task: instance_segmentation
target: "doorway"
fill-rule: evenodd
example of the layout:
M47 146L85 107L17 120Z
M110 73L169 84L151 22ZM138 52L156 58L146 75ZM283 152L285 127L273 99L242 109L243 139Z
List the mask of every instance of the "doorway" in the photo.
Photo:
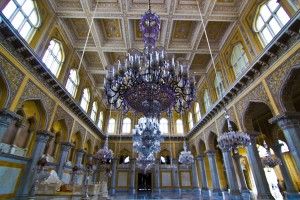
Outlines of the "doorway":
M138 173L138 191L151 191L151 184L152 186L151 179L151 173Z

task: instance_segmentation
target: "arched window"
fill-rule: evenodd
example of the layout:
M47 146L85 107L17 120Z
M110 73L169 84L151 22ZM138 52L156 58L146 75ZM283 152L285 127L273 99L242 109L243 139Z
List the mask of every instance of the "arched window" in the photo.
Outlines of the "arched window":
M83 93L80 105L83 109L86 113L87 112L90 100L90 93L88 88L85 88L83 91Z
M11 0L3 10L2 12L5 16L11 22L14 27L27 42L29 42L32 38L36 29L40 27L41 23L41 19L38 8L35 4L35 1L31 0Z
M188 119L189 129L190 131L193 127L194 126L192 113L190 111L188 114Z
M247 56L241 43L239 43L233 47L231 58L231 64L233 68L234 73L236 78L240 76L244 70L248 67L249 63Z
M115 119L114 118L110 118L108 124L108 131L107 129L108 133L110 133L110 134L115 132Z
M196 102L195 105L195 111L196 117L196 121L199 121L201 118L200 107L198 102Z
M162 133L163 134L167 134L169 132L168 129L168 120L165 118L161 118L159 124L160 128L159 128Z
M97 102L95 100L92 105L91 119L95 122L96 120L96 118L98 110Z
M267 45L275 36L281 29L289 20L290 18L277 0L269 0L261 6L257 15L254 22L254 28L256 32L258 32L261 39L263 43L263 45Z
M131 119L129 118L124 118L123 120L122 129L122 133L126 133L129 134L131 129Z
M77 71L78 70L72 69L70 71L69 77L66 84L66 88L69 93L74 97L75 97L79 83L79 79Z
M176 122L177 135L178 134L183 134L184 130L183 129L183 123L181 119L177 119Z
M98 126L101 130L103 127L103 111L101 111L99 115L98 124Z
M205 108L205 112L209 112L208 111L210 107L210 101L208 93L208 91L206 88L204 91L203 100Z
M289 149L287 145L284 141L280 140L278 140L279 144L283 144L282 145L281 149L282 153L289 152Z
M220 71L218 71L216 75L216 77L214 81L214 84L218 99L221 97L225 90L223 82L222 75Z
M52 40L51 39L50 44L43 57L43 61L53 74L57 77L58 77L60 70L64 60L64 56L62 44L57 40Z

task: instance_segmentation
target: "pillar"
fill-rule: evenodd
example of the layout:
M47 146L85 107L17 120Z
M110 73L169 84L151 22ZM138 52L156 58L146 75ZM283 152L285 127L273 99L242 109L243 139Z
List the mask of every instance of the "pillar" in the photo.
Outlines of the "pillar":
M130 193L135 194L136 192L135 181L136 181L135 177L136 165L136 159L132 158L134 159L130 159L130 183L129 187Z
M237 171L239 178L241 188L240 188L242 193L247 192L245 193L249 193L249 189L248 189L247 185L243 171L240 161L240 157L241 157L238 153L234 153L233 158L234 161L236 166Z
M13 139L12 145L10 150L10 154L14 154L17 147L17 146L16 144L18 139L23 127L25 127L25 125L23 124L18 124L20 123L16 124L17 129L15 137ZM26 156L26 150L24 154L23 156Z
M156 159L155 161L154 172L154 192L156 192L160 193L160 159Z
M31 160L31 161L26 167L23 174L21 182L19 187L18 196L27 196L31 191L36 174L35 170L37 166L37 164L43 154L44 150L49 139L53 137L55 135L54 134L48 131L44 130L40 131L36 131L36 139L34 149L32 153Z
M258 151L256 145L256 138L257 134L248 134L250 135L251 145L250 145L246 147L247 153L249 160L250 165L252 170L254 179L256 186L258 194L257 199L274 199L272 195L271 194L267 180L265 174Z
M281 160L282 164L283 165L279 165L282 175L284 178L284 182L286 186L286 190L287 194L288 197L292 198L292 196L290 194L297 194L297 196L295 196L293 195L293 198L298 199L295 197L298 197L300 200L300 196L298 196L298 193L294 185L290 174L288 168L287 164L282 154L281 147L284 144L279 144L279 143L272 146L272 149L277 157Z
M202 184L201 191L201 195L209 195L208 185L206 171L204 160L205 155L203 154L201 154L197 156L196 159L198 162L199 167L200 171L200 175Z
M82 165L82 161L84 153L87 153L82 149L76 149L76 159L75 166L81 167Z
M270 123L277 123L282 130L285 136L288 146L297 166L298 172L300 172L300 121L300 113L298 112L285 112L281 114L277 116L276 116L269 120Z
M192 162L192 186L194 191L200 191L198 179L198 176L196 163L195 161L193 164Z
M12 112L7 109L0 109L0 143L2 143L3 139L4 136L6 132L9 125L15 120L21 121L23 118L15 113Z
M93 182L94 184L98 182L97 179L98 175L99 165L100 160L96 158L94 158L95 170L93 174Z
M174 158L172 160L172 180L173 184L174 192L176 192L180 193L181 191L179 180L178 164L178 159Z
M61 179L63 174L63 169L65 165L66 161L67 163L67 158L70 148L74 146L72 143L68 142L61 142L60 145L61 145L60 152L61 150L57 164L56 170L59 178Z
M88 154L87 157L87 162L92 162L93 158L93 154Z
M222 150L223 157L226 170L227 177L230 189L230 194L229 192L230 198L235 198L240 199L241 197L241 192L240 192L238 183L235 170L234 165L231 154L231 151L229 150Z
M117 165L117 158L113 158L112 161L112 169L111 184L111 193L114 194L115 194L116 185L116 181Z
M209 163L212 179L213 184L213 188L212 193L213 191L213 196L217 197L222 196L222 193L220 187L219 175L218 173L216 161L216 151L214 150L209 150L205 152L208 157Z

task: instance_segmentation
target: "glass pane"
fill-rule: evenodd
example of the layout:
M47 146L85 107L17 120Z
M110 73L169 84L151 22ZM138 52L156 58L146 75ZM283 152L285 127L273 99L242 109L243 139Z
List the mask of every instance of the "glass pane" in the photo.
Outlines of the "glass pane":
M275 11L276 9L279 5L277 2L277 0L271 0L268 2L268 6L273 13L274 9Z
M21 6L22 6L25 0L17 0L18 4ZM27 1L28 1L29 0L27 0Z
M59 51L59 47L58 43L55 43L53 50L52 50L54 55L58 55L57 54Z
M267 43L268 44L273 38L273 37L270 32L266 27L262 32L263 35Z
M278 17L282 23L282 25L284 25L288 22L290 18L282 7L278 10L277 15Z
M49 51L47 50L44 55L42 60L43 60L44 63L46 63L46 59L47 60L49 55Z
M275 19L274 17L270 22L269 24L275 35L281 30L280 26L279 25Z
M24 19L24 17L20 11L19 11L12 21L12 25L17 29L19 29L20 26Z
M31 26L27 21L22 28L20 32L21 35L24 39L28 39L27 38L29 35L30 29L31 31Z
M262 16L258 16L256 23L257 32L258 30L259 32L264 25L264 22L261 17Z
M49 56L45 63L48 68L50 69L51 68L53 64L53 60L54 60L52 56L50 54Z
M57 76L59 65L57 62L54 62L52 67L51 68L52 73Z
M266 5L264 5L261 7L260 14L264 20L265 21L266 21L270 18L271 14L270 10L268 9Z
M30 16L29 19L31 23L35 26L39 25L38 24L38 20L37 13L34 11L33 11Z
M33 2L28 0L27 0L22 7L22 9L27 16L29 16L34 8Z
M17 8L15 4L14 5L13 1L10 1L7 5L3 10L4 11L2 11L5 16L9 19L13 13L16 9Z
M60 51L59 51L57 55L57 59L60 63L62 60L62 55Z

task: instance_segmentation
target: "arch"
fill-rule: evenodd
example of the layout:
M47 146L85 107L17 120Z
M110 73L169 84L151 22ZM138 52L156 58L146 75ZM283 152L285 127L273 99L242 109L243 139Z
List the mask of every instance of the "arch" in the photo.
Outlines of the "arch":
M171 154L169 150L165 149L164 149L160 151L159 156L161 163L162 164L170 164L171 162Z
M191 147L191 152L193 156L197 156L197 150L194 144L192 144Z
M261 109L269 109L274 117L274 112L272 108L266 102L262 101L255 101L251 100L253 101L249 101L247 105L244 110L242 117L242 122L243 130L244 130L250 133L255 131L252 119L253 119L253 115L256 114L256 116L258 111L260 112L264 111Z
M216 148L215 149L216 145L215 143L217 136L217 134L211 131L212 132L209 132L207 139L207 150L215 150Z
M298 65L291 68L283 79L281 86L280 85L279 95L278 100L279 98L279 103L283 111L300 111L300 105L298 105L296 106L294 101L293 99L296 95L294 94L296 90L296 94L300 94L300 83L299 85L300 79L300 65Z
M205 142L201 139L200 138L198 146L199 154L201 154L205 153L206 149L206 147Z
M129 157L130 160L130 156L131 154L129 153L131 152L126 149L122 149L119 153L119 158L120 156L119 160L119 164L125 164L129 163L124 161L127 159L129 159L126 157Z
M56 133L60 132L61 136L61 138L60 142L66 142L68 140L69 130L68 132L68 127L66 123L65 119L62 119L58 120L54 122L53 123L51 130L51 132Z
M93 153L92 150L92 144L91 139L88 139L85 144L84 148L87 152L87 154L92 154Z
M1 66L0 68L0 108L4 108L8 106L9 101L10 97L10 88L9 83L7 79L2 70L3 70Z
M77 149L82 149L83 140L82 137L83 139L81 132L77 131L79 132L77 132L72 135L72 143L75 143L74 148Z

